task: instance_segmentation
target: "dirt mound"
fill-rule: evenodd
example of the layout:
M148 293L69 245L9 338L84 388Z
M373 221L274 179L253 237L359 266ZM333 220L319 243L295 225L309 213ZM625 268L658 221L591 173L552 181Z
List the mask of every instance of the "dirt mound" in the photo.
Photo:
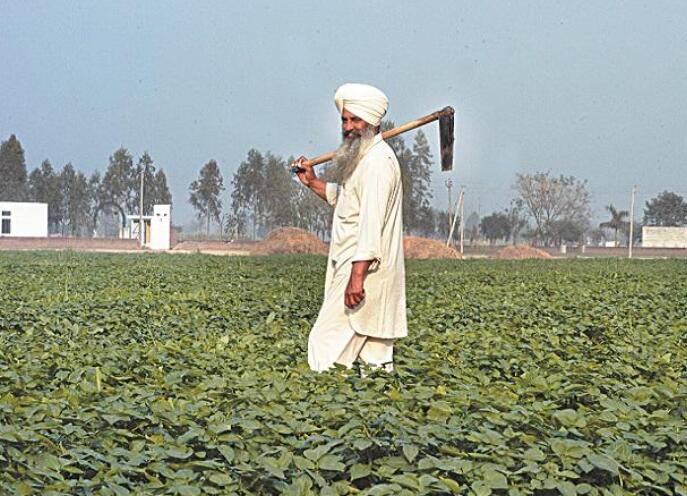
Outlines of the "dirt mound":
M509 246L502 249L497 253L496 258L509 260L532 259L549 259L553 257L550 254L542 250L532 247L524 245L516 245L514 246Z
M303 229L292 227L283 227L270 232L261 242L257 243L253 251L254 253L267 255L276 254L298 254L302 253L326 255L328 251L328 246L313 234ZM404 250L406 258L425 259L460 259L462 255L456 250L446 246L441 241L418 237L409 236L404 238Z
M448 247L441 241L419 237L411 236L406 236L404 239L404 253L406 258L417 259L458 259L462 258L460 253L452 247Z
M269 255L274 254L301 254L301 253L326 255L328 251L327 245L316 236L305 230L293 227L283 227L270 232L261 242L257 244L255 251L256 253Z

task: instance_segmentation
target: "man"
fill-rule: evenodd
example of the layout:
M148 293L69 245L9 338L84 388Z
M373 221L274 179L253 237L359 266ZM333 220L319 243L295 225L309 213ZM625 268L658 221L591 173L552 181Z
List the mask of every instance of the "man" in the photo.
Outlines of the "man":
M309 337L307 362L314 371L325 371L336 362L350 368L358 357L370 366L393 370L393 340L407 335L405 296L405 279L402 230L402 185L399 164L393 151L380 134L380 123L388 108L388 101L383 92L369 85L345 84L335 93L335 102L341 116L343 141L334 158L338 183L327 183L318 178L303 156L295 163L300 169L298 176L301 182L324 200L335 207L325 282L325 299Z

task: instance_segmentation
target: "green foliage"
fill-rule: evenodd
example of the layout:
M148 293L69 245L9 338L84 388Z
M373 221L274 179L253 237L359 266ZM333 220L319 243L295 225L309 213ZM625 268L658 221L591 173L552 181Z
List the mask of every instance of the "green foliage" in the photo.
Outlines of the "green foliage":
M193 207L197 212L198 216L206 219L206 234L209 234L211 220L219 221L222 207L222 202L220 198L221 192L225 189L223 185L223 178L218 165L216 161L212 159L206 163L200 171L198 179L193 181L189 187L190 196L189 201Z
M410 337L397 342L395 374L372 373L366 378L341 368L317 375L306 368L307 336L320 305L326 259L320 257L242 258L197 256L81 254L65 253L2 253L0 263L0 494L343 494L577 495L685 494L687 449L687 299L687 267L683 261L530 261L526 262L408 261L407 272Z
M418 212L415 207L416 199L413 194L414 179L413 172L413 150L407 147L402 136L397 136L386 141L393 150L398 160L401 173L403 196L402 206L403 208L402 217L403 215L404 232L408 233L417 223ZM381 127L382 131L386 131L395 127L394 123L390 121L383 121Z
M680 226L687 225L687 203L682 196L672 192L664 191L664 192L647 202L644 211L644 225L653 226Z
M480 224L480 230L484 237L492 243L500 239L505 239L509 236L510 230L510 223L507 214L499 212L495 212L490 215L482 218Z
M525 207L523 199L515 199L511 201L510 207L504 210L508 221L508 232L507 239L510 238L514 245L518 243L518 239L521 232L526 228L528 224L524 214Z
M240 164L232 179L232 210L226 229L231 235L243 237L250 233L252 237L263 235L267 232L281 226L293 226L304 227L314 232L318 231L318 226L311 222L303 222L310 218L313 210L301 211L301 203L312 194L308 191L304 192L302 187L293 179L286 162L282 158L269 153L264 155L252 148L248 153L246 160Z
M332 207L323 201L295 179L292 183L295 190L293 197L294 204L291 210L295 216L292 220L292 225L305 229L316 234L323 239L330 234L333 214ZM318 172L318 177L327 182L336 182L334 176L334 168L330 166L325 166L322 170Z
M231 207L232 211L229 221L228 231L232 234L242 237L248 233L249 224L252 228L252 232L254 236L263 212L265 181L265 160L263 155L255 149L250 149L246 159L238 167L232 178L232 191L231 195L232 201Z
M20 142L13 133L7 140L0 143L0 179L0 201L25 201L28 195L27 173L25 161L24 151Z
M132 174L132 203L135 207L132 213L138 213L140 210L140 198L141 194L140 189L141 172L145 171L144 177L143 206L143 215L153 215L153 206L157 204L164 205L171 204L172 200L171 193L168 187L165 173L163 169L156 170L152 157L145 151L140 158Z
M574 226L580 226L583 230L588 223L590 215L590 200L586 181L581 181L572 176L561 175L556 177L549 172L539 172L532 174L517 174L515 189L519 196L516 200L521 202L534 222L534 230L532 234L535 240L546 246L553 244L561 244L561 232L568 231Z
M99 203L113 202L127 213L133 213L138 210L138 206L136 202L139 179L133 164L133 157L126 148L120 147L110 156L108 168L106 170L100 186L100 192Z
M288 166L293 160L292 156L287 161L270 153L263 154L255 149L251 149L232 177L231 210L225 230L232 236L258 238L279 226L294 226L303 228L323 238L327 237L331 228L332 208L298 182L288 171ZM446 214L435 211L431 206L431 176L433 160L427 139L422 131L417 131L411 150L400 135L388 140L399 161L403 184L403 208L404 230L408 233L417 233L427 236L446 236L448 232ZM336 182L334 167L326 166L318 169L315 173L325 181ZM393 122L382 122L382 130L393 129Z
M63 197L60 182L60 177L54 170L50 161L46 159L42 163L40 168L34 169L29 175L29 196L32 201L46 203L48 204L48 226L50 234L58 232L63 216Z
M579 221L571 219L562 219L560 220L548 222L544 227L544 231L547 235L549 239L553 241L555 245L559 246L564 243L582 243L585 230L585 226Z
M611 219L598 225L602 229L610 229L614 231L614 242L617 247L618 241L618 232L625 229L628 224L627 217L629 217L629 212L625 210L617 210L613 205L609 205L605 208L611 215Z
M62 202L58 211L61 215L62 233L74 236L90 234L91 208L91 199L88 180L83 173L75 170L70 162L64 166L58 177L58 181Z
M166 175L163 169L159 169L155 173L152 179L150 189L147 194L151 197L151 205L159 204L162 205L172 205L172 195L168 185Z
M98 226L99 214L110 215L114 212L123 222L125 214L138 212L140 199L140 172L146 167L144 201L144 212L151 215L153 204L171 204L172 200L164 171L160 169L156 173L151 156L146 152L141 156L136 167L133 166L133 157L126 148L121 147L110 157L108 167L103 178L96 170L89 179L68 162L59 173L54 170L49 160L45 160L27 176L23 148L13 134L0 148L0 174L5 180L0 186L0 200L44 202L48 204L48 222L49 232L75 236L90 236ZM118 228L112 234L118 234Z
M431 184L432 168L434 164L433 159L426 136L420 129L415 135L410 163L411 187L409 198L411 202L411 222L405 220L407 232L419 232L424 235L434 235L434 213L431 206L432 195Z

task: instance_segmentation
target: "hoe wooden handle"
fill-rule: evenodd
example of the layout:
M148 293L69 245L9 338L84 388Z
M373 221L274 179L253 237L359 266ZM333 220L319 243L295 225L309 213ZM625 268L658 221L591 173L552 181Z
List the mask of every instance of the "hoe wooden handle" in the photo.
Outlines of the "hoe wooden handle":
M437 120L441 117L447 115L453 115L454 111L452 107L448 106L441 110L437 111L394 128L386 131L382 135L383 139L389 139ZM314 166L326 163L332 160L334 156L334 152L329 152L318 156L306 162L307 165Z

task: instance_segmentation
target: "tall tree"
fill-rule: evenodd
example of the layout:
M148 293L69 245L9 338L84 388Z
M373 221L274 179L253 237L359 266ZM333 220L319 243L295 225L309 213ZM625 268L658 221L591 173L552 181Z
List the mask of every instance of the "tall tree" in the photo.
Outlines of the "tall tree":
M90 197L92 214L91 223L95 235L115 236L119 233L119 229L121 225L121 219L113 222L113 214L107 209L103 210L105 196L102 186L102 178L100 172L96 170L90 176L88 182ZM105 220L105 226L103 226L103 220Z
M62 193L59 175L54 170L49 160L45 159L39 167L30 172L28 180L29 192L29 200L48 204L48 228L50 233L57 233L62 220L63 210L62 211L63 203Z
M626 219L629 215L629 212L625 210L618 210L611 204L606 207L606 209L611 215L611 219L607 221L600 224L599 227L603 229L610 229L614 231L614 243L617 247L618 243L618 232L623 229L626 224L628 223Z
M0 145L0 179L0 200L5 201L23 201L27 199L28 195L27 172L25 161L24 151L19 141L13 133L7 141L3 141Z
M566 218L554 221L547 224L546 228L548 235L553 241L555 245L559 246L564 243L580 243L582 242L586 226L581 222L577 220Z
M266 162L264 157L258 150L252 149L248 152L247 157L238 167L232 178L231 208L230 223L238 236L242 236L247 233L249 225L252 221L252 237L256 236L258 226L262 221L262 214L265 207L264 202L265 176Z
M133 196L133 203L136 205L133 211L138 212L142 215L151 215L154 201L150 193L155 171L154 162L146 150L139 158L134 170L134 174L136 185ZM142 212L140 212L141 208L140 204L141 200L141 194L143 194L143 205ZM143 174L143 192L141 192L141 174Z
M518 174L515 187L535 224L534 239L540 240L545 246L549 246L553 240L552 223L562 220L569 220L574 221L581 225L588 223L590 212L590 200L585 181L581 181L572 176L564 176L554 177L548 172L540 172L533 174Z
M118 237L125 225L126 221L126 213L121 205L110 200L108 195L104 188L103 181L99 171L94 171L88 181L91 203L92 216L91 219L91 232L95 235L99 235L107 237Z
M483 218L480 223L480 231L487 240L492 244L501 239L507 239L510 232L510 224L508 216L504 213L500 212L495 212L490 215Z
M68 234L74 236L79 235L90 234L91 220L91 199L88 181L84 174L75 170L71 163L67 163L59 174L60 187L63 197L62 209L63 213L62 221L64 229L62 234Z
M293 225L309 231L315 234L325 241L330 233L333 217L333 210L331 206L325 202L312 192L294 179L294 192L293 196L294 208L294 216ZM335 168L330 165L318 171L318 177L326 182L335 182L337 181ZM286 161L289 163L293 162L293 156Z
M420 212L417 214L420 220L419 224L416 228L416 231L421 235L427 237L432 237L436 236L437 210L430 205L421 208ZM446 219L446 224L449 222Z
M264 226L267 231L277 227L286 226L293 224L294 216L294 199L296 186L288 170L286 163L282 158L275 156L268 152L266 156L264 179L264 185L260 190L262 198L260 202L264 207Z
M405 142L401 136L396 137L386 140L389 145L394 151L399 163L401 174L403 193L403 205L402 212L404 228L404 232L408 233L418 224L417 215L417 209L414 203L413 190L413 171L412 167L413 157L413 151L406 146ZM391 121L383 121L381 127L382 131L392 129L395 124Z
M426 235L430 234L427 227L432 225L433 217L433 212L431 208L432 195L431 188L431 174L433 163L433 159L426 136L420 129L416 134L414 139L413 150L410 166L411 180L412 190L409 195L412 203L412 225L409 225L409 231L416 231Z
M172 195L168 185L166 175L163 169L158 169L155 173L151 186L150 193L152 204L172 205Z
M135 206L133 211L138 212L140 209L140 200L141 190L140 186L141 176L141 172L145 170L143 185L143 215L152 215L154 205L159 204L171 204L172 200L171 193L167 184L166 175L162 169L156 170L153 160L148 152L144 152L138 161L133 173L134 180L132 182L136 183L133 193L133 198L132 202Z
M467 215L464 225L465 233L470 244L474 244L479 238L480 233L479 231L479 227L481 220L479 214L474 211L468 216Z
M120 147L110 156L108 168L106 170L101 183L101 200L103 203L108 202L113 202L126 212L131 213L137 212L139 207L137 203L138 193L139 177L133 163L133 157L126 148Z
M523 229L527 228L527 220L524 215L524 203L522 199L515 199L512 200L509 208L505 209L505 213L508 219L509 232L506 239L511 239L513 244L517 244L518 238Z
M194 180L189 187L190 195L189 200L191 204L198 212L198 218L204 217L206 221L206 235L209 235L211 219L219 222L222 208L222 202L220 198L220 193L224 190L222 174L215 160L211 160L204 165L200 172L198 180Z
M444 240L448 238L450 228L453 221L453 214L449 218L449 213L445 210L433 209L432 214L432 232L423 232L424 235L438 237L442 240ZM460 215L456 219L456 226L454 229L452 237L450 241L453 243L459 242L460 233L459 229Z
M664 192L647 202L644 211L644 225L651 226L682 226L687 224L687 204L682 196L672 192L664 191Z

